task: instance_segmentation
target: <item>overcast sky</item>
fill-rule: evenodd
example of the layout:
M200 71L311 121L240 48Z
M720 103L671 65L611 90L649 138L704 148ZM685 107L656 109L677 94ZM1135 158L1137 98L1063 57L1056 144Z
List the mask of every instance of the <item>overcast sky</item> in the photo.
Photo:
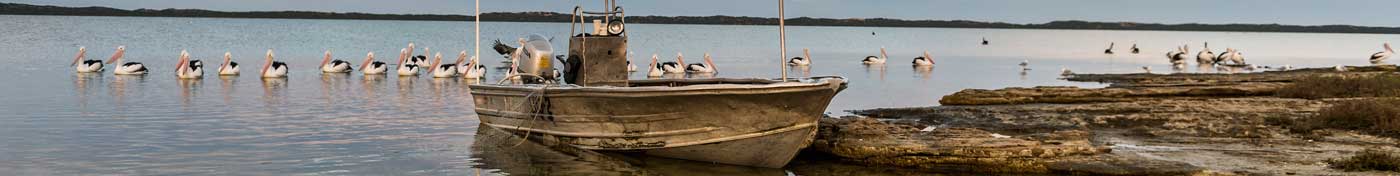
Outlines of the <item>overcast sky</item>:
M1122 21L1160 23L1270 23L1311 25L1342 24L1376 26L1400 26L1400 1L1388 0L1178 0L1156 1L1132 0L787 0L787 13L788 17L865 18L879 17L907 19L967 20L1021 23L1041 23L1056 20ZM411 14L468 14L473 6L469 0L0 0L6 2L67 6L106 6L126 9L147 8L157 9L170 8L192 8L231 11L252 11L291 10ZM776 17L777 1L753 0L617 0L633 15L694 16L722 15ZM567 12L577 5L601 6L602 0L490 0L481 2L483 12L551 11Z

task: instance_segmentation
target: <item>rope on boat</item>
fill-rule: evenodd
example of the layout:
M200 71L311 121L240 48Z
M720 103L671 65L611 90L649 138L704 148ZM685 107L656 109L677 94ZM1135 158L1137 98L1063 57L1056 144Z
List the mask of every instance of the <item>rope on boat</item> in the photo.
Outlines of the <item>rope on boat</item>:
M548 84L544 84L544 86L534 91L532 91L524 97L524 101L517 105L511 110L517 112L523 112L526 104L534 104L528 108L532 112L525 113L529 119L526 124L522 124L515 126L518 131L522 125L529 125L525 127L533 129L535 120L539 117L536 112L544 109L545 101L544 96L545 90L551 86ZM526 132L523 138L511 147L522 145L530 136L533 130L525 130ZM536 98L532 100L531 96ZM529 103L534 102L536 103Z

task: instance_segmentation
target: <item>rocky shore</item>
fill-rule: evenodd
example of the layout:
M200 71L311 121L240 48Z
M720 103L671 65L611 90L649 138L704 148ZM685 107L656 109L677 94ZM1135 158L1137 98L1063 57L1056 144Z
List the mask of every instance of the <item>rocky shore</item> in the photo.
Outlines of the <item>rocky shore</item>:
M880 109L853 111L856 116L823 119L821 131L809 151L828 154L845 162L869 166L890 166L921 171L1038 174L1165 175L1386 175L1391 172L1344 172L1330 168L1325 161L1346 156L1368 149L1396 151L1400 141L1353 131L1324 129L1298 132L1286 124L1315 116L1319 111L1342 99L1302 99L1277 96L1279 90L1298 80L1318 76L1350 77L1394 73L1397 69L1392 65L1359 67L1347 67L1342 71L1332 68L1320 68L1236 74L1084 74L1066 76L1066 80L1111 83L1107 88L1041 87L988 90L969 89L941 98L939 107Z

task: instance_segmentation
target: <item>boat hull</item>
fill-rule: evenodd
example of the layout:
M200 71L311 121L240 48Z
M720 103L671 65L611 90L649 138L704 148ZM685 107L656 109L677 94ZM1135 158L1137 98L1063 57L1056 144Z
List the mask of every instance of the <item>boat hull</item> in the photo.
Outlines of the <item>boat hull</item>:
M635 152L664 157L729 164L776 168L783 166L810 143L816 132L818 119L822 117L826 107L844 84L844 78L830 77L801 82L777 83L771 80L749 79L700 79L632 81L629 87L560 87L481 85L471 86L477 112L484 125L527 136L546 144L561 144L589 150Z

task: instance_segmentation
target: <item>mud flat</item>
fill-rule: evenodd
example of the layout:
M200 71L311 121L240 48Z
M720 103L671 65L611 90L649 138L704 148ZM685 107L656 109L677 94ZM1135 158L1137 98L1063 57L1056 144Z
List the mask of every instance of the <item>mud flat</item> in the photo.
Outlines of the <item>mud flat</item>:
M1085 74L1066 76L1068 80L1112 83L1108 88L1041 87L988 90L968 89L942 98L938 107L880 109L852 111L859 116L824 119L817 139L808 150L832 156L844 162L868 166L889 166L916 171L1039 174L1150 175L1387 175L1394 172L1343 172L1329 167L1325 160L1348 156L1366 149L1398 151L1396 140L1347 130L1290 130L1288 123L1314 117L1321 110L1342 99L1300 99L1275 96L1278 90L1297 80L1317 75L1345 77L1395 73L1396 66L1347 67L1345 72L1327 68L1235 74Z

